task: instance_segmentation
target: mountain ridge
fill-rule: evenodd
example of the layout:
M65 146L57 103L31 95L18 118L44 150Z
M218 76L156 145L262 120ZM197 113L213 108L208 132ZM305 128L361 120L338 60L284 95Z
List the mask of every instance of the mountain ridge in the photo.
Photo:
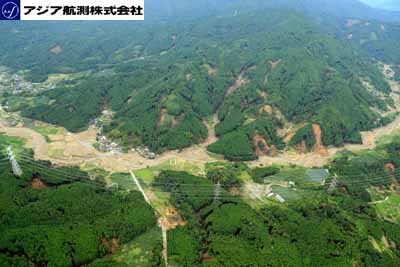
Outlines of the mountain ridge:
M39 66L38 73L31 72L32 77L39 77L53 71L87 71L80 80L59 83L56 89L35 95L32 103L21 110L23 115L56 124L60 124L75 132L83 129L105 109L110 109L114 114L111 122L103 125L104 134L128 148L143 145L158 153L168 150L180 149L206 141L208 131L204 121L216 115L219 121L216 127L217 141L209 146L209 150L233 160L253 160L262 150L267 153L306 142L311 150L315 136L310 130L309 124L318 124L322 129L322 143L326 146L332 145L339 146L346 142L361 143L360 131L380 126L383 119L378 110L385 112L392 108L391 90L385 78L378 68L376 60L367 58L370 50L356 43L356 34L353 41L346 39L346 19L326 18L299 14L296 5L291 12L282 7L287 1L272 9L229 9L222 15L211 15L206 18L195 18L182 23L152 21L139 27L128 27L129 23L121 23L115 31L110 31L113 27L94 23L77 23L70 26L65 25L65 37L55 37L52 33L60 30L47 27L48 33L44 38L48 43L47 48L33 57L22 60L26 68ZM300 126L290 142L285 142L288 123ZM77 38L75 42L62 44L62 39L71 39L71 35ZM51 54L53 47L59 47L60 54ZM3 62L12 64L13 57L3 58ZM90 30L94 30L90 39L83 35ZM36 64L36 58L49 64ZM25 36L19 32L14 31L13 36ZM309 1L308 10L317 2ZM234 6L238 1L228 1ZM322 21L329 21L325 27ZM135 34L136 38L126 37Z

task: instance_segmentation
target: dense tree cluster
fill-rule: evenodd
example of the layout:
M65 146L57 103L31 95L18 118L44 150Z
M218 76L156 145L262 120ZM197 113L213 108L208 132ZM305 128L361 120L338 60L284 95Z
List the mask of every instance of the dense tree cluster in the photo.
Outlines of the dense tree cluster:
M270 147L274 146L278 149L283 149L285 145L281 137L277 137L277 129L271 118L268 114L264 113L253 122L246 124L235 130L223 136L215 143L209 146L208 149L211 152L224 155L226 159L234 161L246 161L256 159L255 146L260 146L260 144L254 142L256 135L262 138Z
M168 251L171 266L267 266L325 266L346 266L351 265L378 266L397 266L400 262L400 251L394 246L379 252L373 245L371 240L380 240L384 238L396 245L400 242L399 236L400 226L379 219L374 210L365 202L345 194L338 194L334 196L329 196L324 193L317 194L315 198L300 201L285 205L278 205L266 206L258 210L254 210L241 200L224 190L225 197L218 201L212 201L212 190L202 195L193 195L189 188L185 188L178 185L183 181L190 181L203 190L211 184L209 180L180 172L168 172L161 173L155 182L170 183L163 188L171 193L172 201L188 224L170 231L168 239L169 243Z
M398 24L388 21L389 17L381 13L374 16L372 11L355 3L340 10L366 18L347 23L347 18L328 2L318 6L315 1L298 1L288 0L281 3L266 3L262 1L224 3L211 9L204 3L190 3L205 8L193 11L193 17L160 19L154 18L135 28L125 22L106 24L81 22L55 25L27 24L0 27L8 37L0 46L3 51L13 51L0 56L0 62L15 69L27 69L32 80L39 81L54 73L81 74L70 81L58 83L56 89L35 95L28 105L14 105L26 116L62 125L73 131L85 129L91 120L99 116L104 109L112 110L115 114L110 123L103 128L105 134L127 147L146 145L156 152L187 147L204 141L207 136L206 121L217 113L220 122L215 128L219 141L209 147L209 151L222 154L229 160L251 160L256 158L257 145L263 150L265 142L253 142L256 129L268 145L282 150L285 145L277 133L286 121L296 124L319 123L322 129L323 144L339 146L346 142L361 143L360 132L388 123L392 117L382 119L377 110L386 111L388 105L392 105L389 86L376 64L375 58L398 66L400 56L397 44L400 40ZM302 128L291 145L296 144L305 136L308 148L313 144L309 128ZM177 13L187 10L188 5L180 3ZM243 10L234 16L225 15L236 10ZM316 9L335 16L321 16ZM371 85L372 91L365 88L365 82ZM14 104L14 96L8 96ZM152 7L149 12L156 12Z
M400 137L395 137L390 143L381 145L374 150L362 152L362 153L355 154L349 151L343 153L334 160L331 165L331 171L339 177L341 185L351 194L360 197L365 197L365 189L371 186L382 186L388 188L395 182L394 179L400 182L397 175L398 171L397 169L400 164Z
M296 134L292 137L290 141L290 145L293 146L297 145L304 141L308 150L311 150L315 144L317 142L316 141L312 125L311 124L307 124L296 132Z
M272 166L268 167L258 167L254 168L251 172L252 176L252 179L257 183L264 183L264 178L274 175L279 173L280 169L280 168L275 166Z
M207 163L206 168L207 178L215 183L219 183L225 188L229 188L236 185L240 185L241 181L240 182L240 177L241 173L249 171L247 165L241 162L229 163L221 163L215 162L217 163Z
M34 165L23 165L23 174L22 178L17 178L12 174L11 167L3 164L0 168L0 266L82 266L110 253L119 247L152 228L156 225L156 219L151 207L147 205L140 193L135 191L128 193L106 190L103 186L85 181L84 174L76 169L53 170L50 165L47 171L40 169L35 169ZM51 175L54 171L72 173L81 178L67 180L61 176ZM122 266L107 260L106 266Z

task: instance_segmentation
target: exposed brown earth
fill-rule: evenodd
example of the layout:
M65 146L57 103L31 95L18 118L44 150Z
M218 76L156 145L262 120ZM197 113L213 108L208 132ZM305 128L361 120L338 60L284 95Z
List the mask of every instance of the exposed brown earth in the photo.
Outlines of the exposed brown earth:
M264 91L259 91L260 96L262 97L266 100L268 97L268 93L267 93Z
M109 250L111 254L114 254L118 250L120 246L119 242L119 238L114 237L110 240L108 240L104 238L101 241L102 244Z
M209 252L204 252L206 253L203 253L201 257L203 262L207 262L214 261L215 259L215 257L213 256L211 256L207 253Z
M47 186L42 180L38 178L34 178L33 180L32 178L31 187L34 189L41 189L48 188L48 184Z
M218 69L212 67L212 66L208 64L206 64L202 65L206 68L207 72L210 76L216 76L218 72Z
M245 77L244 79L244 72L242 72L235 80L235 82L229 87L225 97L226 97L232 94L239 88L249 83L249 79L248 81Z
M215 132L215 127L219 122L218 114L214 114L213 117L213 121L214 122L210 123L205 120L204 119L203 123L207 128L208 132L208 136L207 138L201 145L205 148L210 145L216 142L218 139Z
M266 105L262 107L261 107L259 111L260 114L264 112L269 113L267 114L271 115L273 114L273 110L271 105Z
M103 99L103 110L108 110L109 108L109 100L108 96L105 96Z
M103 153L96 150L93 145L96 141L96 136L97 132L94 128L79 134L68 133L51 137L63 141L53 142L48 144L46 140L43 136L31 129L22 127L1 127L0 131L8 135L13 136L20 137L26 140L26 146L33 149L35 153L35 159L49 160L54 164L63 166L80 165L84 163L92 163L106 170L111 171L126 172L130 170L141 169L147 166L156 166L166 161L173 159L180 159L191 162L202 164L209 162L222 161L212 157L207 153L206 146L215 140L212 133L207 142L199 146L195 146L179 151L168 151L159 156L155 160L145 159L135 152L131 152L123 154L119 154ZM260 164L291 164L302 165L307 167L322 166L326 164L336 153L344 149L355 151L376 147L374 142L366 145L346 145L342 148L331 148L327 149L327 155L321 155L317 153L309 153L301 154L288 151L280 153L273 157L265 155L260 156L258 160L249 163L257 167ZM383 136L390 133L398 128L400 124L400 117L395 122L377 130L373 131L374 138L378 139ZM50 148L57 148L62 150L62 155L49 155Z
M158 125L160 128L164 123L168 113L166 108L162 108L160 112L160 119Z
M392 176L392 180L391 189L393 191L399 191L400 189L400 185L398 181L398 177L396 175L396 168L394 164L395 163L390 162L390 163L385 164L384 169L389 172Z
M284 138L284 142L287 144L289 144L290 141L294 136L296 134L297 128L293 128L289 130L286 134Z
M49 51L52 53L56 55L60 54L62 51L62 50L61 46L58 45L54 47Z
M229 87L226 93L225 98L232 94L239 88L249 83L250 81L244 77L245 73L250 70L256 67L257 66L253 65L247 68L244 68L236 78L234 83Z
M296 149L299 153L304 154L306 154L308 151L307 145L305 140L303 140L298 144L296 145Z
M371 243L375 250L376 250L380 253L382 253L382 250L375 239L373 237L369 237L371 238L369 239Z
M259 134L258 131L259 130L255 130L253 141L254 145L256 149L256 154L257 156L270 155L275 155L277 154L277 150L275 146L273 145L270 146L264 137ZM260 143L264 144L264 148L260 147Z
M270 65L271 65L271 69L273 70L276 69L281 62L281 59L274 61L269 61Z
M174 229L179 226L183 226L187 224L187 221L184 221L180 215L178 213L175 208L171 207L168 207L166 217L167 217L165 221L164 219L164 222L167 227L167 229Z
M391 248L391 246L386 235L385 234L383 235L381 241L382 239L382 242L386 248Z
M214 132L214 127L205 122L209 131L209 136L205 143L199 146L193 146L181 151L169 151L158 156L155 160L145 159L135 152L131 152L123 154L102 153L96 150L93 146L96 142L96 138L97 130L91 128L84 132L78 134L68 133L63 127L63 134L48 136L53 142L47 143L45 137L31 129L20 126L18 127L7 127L6 121L0 121L0 132L13 136L20 137L26 140L26 146L33 149L35 153L35 159L48 160L55 164L71 166L72 165L80 165L83 163L91 163L110 171L126 172L130 170L141 169L147 166L156 166L166 161L173 159L179 159L200 164L208 162L215 162L220 160L210 156L207 152L206 147L217 140ZM260 164L269 165L274 163L279 164L292 164L301 165L307 167L319 167L325 165L336 153L345 149L352 151L358 151L366 149L373 149L376 145L377 140L386 135L390 135L396 130L400 128L400 115L391 123L383 127L370 131L362 133L363 140L363 144L359 145L348 144L340 148L329 148L322 154L314 152L306 153L295 153L291 151L285 151L274 156L262 155L256 160L249 163L250 165L259 166ZM295 131L294 127L286 133L285 143L288 141ZM59 149L62 153L59 155L51 155L50 150ZM398 90L398 84L394 82L391 84L393 90ZM389 78L394 74L385 67ZM216 125L218 118L215 114L214 121Z
M260 136L257 130L255 130L253 141L254 145L256 149L256 155L259 156L266 155L268 154L269 146L267 142L264 137ZM264 148L260 147L260 143L262 143L264 146Z
M316 143L315 144L313 148L313 151L322 155L327 155L328 153L326 148L323 144L322 139L322 130L319 124L314 124L312 125Z
M234 195L239 195L240 193L239 187L237 185L233 185L229 188L229 192Z

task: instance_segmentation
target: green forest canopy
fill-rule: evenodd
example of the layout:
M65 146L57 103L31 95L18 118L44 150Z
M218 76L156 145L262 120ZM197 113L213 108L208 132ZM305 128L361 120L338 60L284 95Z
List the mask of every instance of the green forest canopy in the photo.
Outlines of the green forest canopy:
M67 179L59 174L65 172L74 174L78 177L85 177L86 173L82 172L75 168L65 169L55 168L45 162L36 162L29 164L21 164L23 171L23 176L18 178L13 175L10 164L2 162L0 168L0 266L20 267L37 266L82 266L111 253L121 246L133 240L156 226L156 219L152 209L144 200L141 194L137 191L125 192L127 191L106 190L104 185L99 182L88 182L87 178ZM5 145L10 142L5 138L0 138L1 159L5 157L3 153ZM160 264L161 250L153 252L154 262ZM107 266L121 266L121 264L116 265L112 260L107 260ZM48 164L48 168L37 168L38 164Z
M0 62L12 68L28 70L28 78L34 81L43 81L52 73L80 73L84 76L72 81L58 83L56 89L38 94L30 105L20 105L22 115L64 126L72 131L81 131L106 108L115 112L114 119L102 129L109 137L127 147L145 145L155 152L184 148L203 141L208 135L204 120L217 113L220 123L215 127L220 140L208 149L229 159L245 160L257 158L253 130L265 127L262 136L269 145L282 149L285 145L277 134L277 129L283 127L285 120L295 123L320 123L322 130L323 144L339 146L346 142L361 143L360 132L379 126L388 120L370 108L386 111L391 103L389 86L377 66L376 59L392 64L399 64L399 24L387 21L381 12L372 19L373 10L355 2L345 5L346 17L337 10L346 3L338 2L336 8L329 3L318 8L312 0L306 4L290 0L274 5L266 3L237 3L216 5L214 11L204 14L200 10L191 18L158 20L154 18L135 27L124 23L107 24L80 22L69 24L47 24L37 23L6 26L0 25L9 38L0 44L1 49L8 52L0 57ZM266 104L281 112L283 117L272 114L266 126L266 113L260 111ZM352 13L360 22L349 28L347 22ZM377 91L372 93L364 87L361 80L368 81ZM244 82L230 90L240 76ZM327 16L316 15L316 11L322 9ZM60 53L50 52L57 46ZM231 145L238 140L237 149ZM314 140L307 140L309 146ZM376 33L372 38L370 32Z

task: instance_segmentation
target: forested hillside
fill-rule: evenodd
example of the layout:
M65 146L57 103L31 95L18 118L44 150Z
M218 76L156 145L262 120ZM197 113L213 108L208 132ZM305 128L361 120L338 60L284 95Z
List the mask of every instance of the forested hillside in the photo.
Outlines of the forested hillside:
M287 197L287 202L283 204L271 203L254 207L249 205L253 200L238 196L238 191L241 187L243 172L250 174L256 183L265 184L279 180L277 174L285 169L278 166L249 169L244 163L236 163L229 166L209 164L206 177L194 176L184 172L167 171L161 172L154 182L155 186L171 193L171 200L188 224L169 231L169 266L267 266L300 266L398 266L400 262L399 240L400 232L398 206L400 188L398 175L400 140L398 136L371 150L356 153L346 152L339 155L326 167L332 175L325 185L301 181L298 177L288 177L284 179L296 179L296 190L291 190L289 195L299 193L303 188L305 193L299 198L291 200ZM215 198L215 192L212 184L220 182L222 187L219 197ZM336 180L335 186L331 187L333 176ZM202 188L201 193L193 188Z
M182 5L179 1L163 2L166 12L136 25L127 22L111 24L80 22L67 24L61 23L0 25L9 37L0 46L4 51L16 51L0 55L0 63L15 69L27 69L26 78L35 81L45 81L49 74L61 73L72 76L79 72L79 77L56 83L56 89L35 94L28 105L21 105L20 111L26 116L64 126L73 132L82 130L105 109L115 112L111 122L103 127L104 134L126 147L133 147L144 144L156 152L183 148L205 141L212 118L216 115L218 124L214 126L218 141L209 146L209 151L220 154L231 160L251 160L263 154L274 154L287 146L302 147L305 141L309 150L316 141L305 126L310 123L320 126L323 146L361 142L360 131L381 126L383 113L394 107L390 87L378 66L378 60L391 64L399 63L397 24L382 14L356 1L335 3L334 7L329 1L322 5L317 1L301 2L288 0L281 3L273 2L226 1L206 7L207 1ZM351 18L383 19L386 31L375 31L379 42L366 38L364 29L354 31L351 43L347 38L346 21ZM188 16L188 7L194 5L202 8ZM180 17L173 19L170 15L175 6ZM293 128L300 130L290 142ZM156 14L154 6L150 5L148 14ZM380 28L378 21L370 24ZM22 97L33 96L27 93Z
M300 266L398 266L400 262L400 252L398 248L400 228L398 224L382 219L366 199L355 197L345 192L336 192L332 197L317 188L307 190L314 191L308 198L282 205L266 205L258 209L253 209L240 198L235 196L229 184L221 193L220 200L212 201L213 189L205 190L212 182L203 178L190 175L186 173L166 171L161 173L154 183L171 193L172 201L188 224L169 231L168 248L170 266L267 266ZM192 187L184 186L183 181L203 188L202 193L195 194ZM377 244L384 239L388 246L381 250ZM368 187L367 182L364 188Z
M152 209L144 200L141 194L136 191L128 193L121 191L105 189L105 185L100 184L101 176L97 183L88 182L88 175L76 168L56 168L45 162L32 162L22 166L23 176L18 178L13 175L10 164L1 160L0 168L0 266L25 266L89 266L93 267L98 266L116 267L129 266L111 259L106 259L90 264L97 259L117 252L120 247L156 226L156 220ZM155 249L151 259L153 266L161 266L161 245ZM1 135L0 145L1 159L4 159L4 139ZM76 180L63 178L62 173L76 174ZM48 168L38 167L47 164Z

